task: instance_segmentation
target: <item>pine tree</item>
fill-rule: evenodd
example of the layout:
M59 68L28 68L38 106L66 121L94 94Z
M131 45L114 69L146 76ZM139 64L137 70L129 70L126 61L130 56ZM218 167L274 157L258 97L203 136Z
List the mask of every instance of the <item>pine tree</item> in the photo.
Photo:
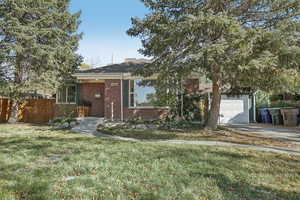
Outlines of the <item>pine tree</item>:
M6 86L0 88L0 95L10 96L12 98L22 98L29 92L41 89L54 89L59 85L65 82L81 63L81 57L75 53L77 51L79 41L82 35L77 33L79 24L80 12L73 14L70 13L69 8L70 0L0 0L0 78L2 73L2 79Z
M187 79L192 73L198 73L210 79L213 87L211 108L206 128L216 129L219 116L221 96L222 92L239 93L246 91L254 91L258 89L267 90L275 89L284 79L281 74L289 74L298 75L300 59L300 35L300 0L274 0L270 1L252 0L150 0L142 0L151 12L144 19L132 18L133 27L127 31L129 35L141 38L143 47L140 51L143 55L153 57L153 63L148 65L145 70L139 72L143 77L158 73L158 82L169 82L165 79Z

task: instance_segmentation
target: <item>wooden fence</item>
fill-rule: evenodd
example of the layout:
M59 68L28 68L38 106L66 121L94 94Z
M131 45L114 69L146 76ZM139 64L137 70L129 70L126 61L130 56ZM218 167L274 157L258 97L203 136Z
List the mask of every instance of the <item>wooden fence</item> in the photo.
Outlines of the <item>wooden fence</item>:
M10 117L12 105L12 101L6 98L0 98L0 123L4 123L8 122L8 121Z
M20 107L18 115L18 120L19 122L30 123L46 123L53 119L55 115L55 100L51 99L29 99L31 100L26 100L26 103L22 104Z

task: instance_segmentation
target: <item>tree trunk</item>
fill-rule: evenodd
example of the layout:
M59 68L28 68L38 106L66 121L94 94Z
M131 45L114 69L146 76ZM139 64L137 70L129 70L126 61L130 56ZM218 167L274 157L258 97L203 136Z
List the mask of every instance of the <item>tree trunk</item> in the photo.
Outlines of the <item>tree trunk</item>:
M212 99L211 106L209 114L207 123L206 124L206 128L212 130L216 130L217 128L219 117L220 112L221 94L221 69L218 65L214 65L212 68L212 80L213 86L212 95Z
M14 75L14 86L16 87L21 85L22 83L22 57L19 55L16 56L16 61ZM16 123L18 120L18 115L20 103L20 99L18 98L16 99L14 99L11 111L11 114L9 122L14 123ZM11 97L15 98L16 96L19 97L20 97L19 91L15 89L14 94L10 94L10 98ZM17 92L17 96L16 94Z
M209 100L210 95L208 93L206 96L205 94L204 107L203 113L204 111L203 118L203 122L206 123L207 123L209 115L210 99Z

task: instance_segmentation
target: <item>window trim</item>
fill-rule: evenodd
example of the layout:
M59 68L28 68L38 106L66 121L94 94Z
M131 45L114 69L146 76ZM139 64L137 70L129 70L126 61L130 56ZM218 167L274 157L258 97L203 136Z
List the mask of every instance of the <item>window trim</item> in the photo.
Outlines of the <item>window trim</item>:
M135 80L129 80L129 85L128 90L129 96L128 94L129 101L128 99L129 104L129 108L133 108L136 107L136 103L137 102L133 101L133 107L132 104L131 99L132 101L131 96L131 95L135 96ZM131 91L132 81L134 83L133 92Z
M169 109L169 107L159 106L138 106L136 105L136 101L133 102L134 107L133 105L132 107L131 96L132 95L134 95L135 98L136 93L135 89L136 85L136 81L141 80L143 79L132 79L130 80L129 81L129 96L128 94L129 102L128 100L129 104L129 109ZM132 82L134 83L133 92L131 92L131 88Z
M66 94L66 102L59 102L59 95L60 91L59 91L60 89L57 90L56 100L56 104L61 105L76 105L77 103L77 90L76 85L72 84L74 85L68 85L63 88L65 90ZM75 87L75 102L68 102L68 99L69 91L68 91L70 87Z

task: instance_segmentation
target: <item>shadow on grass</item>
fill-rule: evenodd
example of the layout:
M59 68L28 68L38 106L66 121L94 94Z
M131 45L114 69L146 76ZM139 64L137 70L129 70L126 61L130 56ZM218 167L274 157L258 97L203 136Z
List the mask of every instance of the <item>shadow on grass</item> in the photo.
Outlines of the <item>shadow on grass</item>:
M209 179L213 180L221 191L225 199L276 199L280 198L281 199L296 200L300 199L300 193L295 191L289 192L281 190L277 190L263 186L254 186L242 180L238 180L234 181L229 178L223 174L217 173L219 174L203 174L202 176Z
M200 131L198 135L196 132L189 132L192 130L182 131L159 130L141 130L127 129L114 128L110 129L106 129L98 130L101 132L105 134L125 137L139 139L162 139L169 140L176 139L193 140L197 141L198 140L214 140L220 136L224 136L223 133L218 131L212 132L208 135L200 133L204 130L202 129L198 129L196 130ZM258 140L266 140L272 142L272 141L276 142L280 141L280 139L268 138L263 136L247 133L243 133L235 131L229 130L225 130L232 134L229 138L246 138ZM225 131L221 129L220 129L221 131ZM225 137L225 141L227 141L226 139Z
M69 137L71 138L65 137L51 137L40 136L36 137L29 138L25 137L10 137L7 139L3 138L1 139L0 137L0 152L7 153L16 153L19 151L26 151L30 150L37 151L42 151L46 152L48 148L57 148L58 151L64 148L65 147L71 148L73 149L68 149L71 151L77 149L76 143L83 145L91 146L96 145L104 145L109 146L114 145L118 145L123 142L122 141L114 140L108 140L106 139L104 140L100 138L88 137Z
M103 129L98 131L104 134L118 136L131 138L140 139L163 139L168 140L173 139L177 137L174 133L160 133L162 134L153 133L153 131L142 130L142 131L133 130L125 129L121 129L105 130Z
M180 131L160 130L145 130L125 129L110 129L112 130L107 129L103 129L98 131L102 133L108 135L119 136L129 138L131 138L145 140L149 139L150 140L156 140L154 139L161 140L170 140L174 139L187 140L212 140L216 138L217 134L206 135L200 134L196 134L192 132L190 132L191 130L184 131ZM201 131L200 128L199 131Z
M0 191L0 199L12 199L5 196L5 195L9 196L13 195L16 199L41 200L46 200L51 194L50 188L53 183L46 179L46 180L39 177L32 176L32 171L26 167L25 163L18 163L8 164L0 160L0 178L2 185L0 183L0 190L2 190L2 194ZM6 182L6 181L14 184L2 184Z

